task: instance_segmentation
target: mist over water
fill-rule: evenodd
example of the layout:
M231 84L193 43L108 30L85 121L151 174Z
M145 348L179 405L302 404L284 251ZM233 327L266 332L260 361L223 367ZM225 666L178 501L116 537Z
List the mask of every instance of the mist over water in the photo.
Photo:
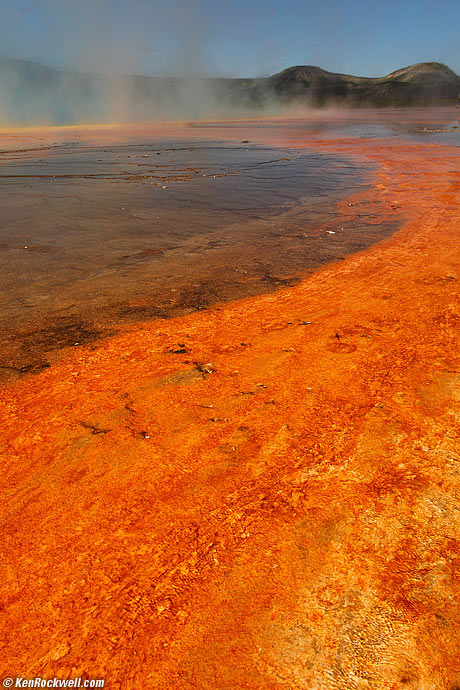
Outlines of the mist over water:
M232 82L226 80L205 78L196 74L179 77L149 77L137 75L112 74L108 75L60 71L47 68L33 62L15 61L0 58L0 87L2 95L0 106L0 124L4 126L21 126L35 124L63 124L131 121L136 120L184 120L205 118L244 116L250 114L278 114L280 105L261 80L252 80Z
M338 0L325 0L321 3L273 0L269 7L259 0L246 4L241 0L170 0L165 3L158 0L34 0L0 0L0 125L9 127L40 124L64 124L164 120L214 119L283 114L298 114L313 106L329 107L446 104L454 104L460 90L460 78L439 62L429 62L427 70L410 71L403 69L393 78L385 64L371 68L378 78L347 77L334 71L362 74L367 68L369 56L353 38L356 25L351 19L353 12L343 14ZM354 51L360 55L360 66L353 72L347 71L347 53ZM439 52L430 54L424 43L423 50L413 53L413 62L444 56ZM407 54L403 62L391 65L392 70L411 63ZM283 72L281 68L296 64L301 66ZM305 65L321 65L333 72Z
M33 45L34 59L24 60L19 46L2 41L0 53L0 126L21 126L33 124L62 124L172 119L176 120L243 115L249 112L277 113L275 101L265 88L261 80L254 96L254 80L240 80L229 88L229 80L215 78L208 49L206 18L201 2L190 0L170 4L166 7L155 1L147 4L141 0L131 0L124 30L112 25L113 3L108 0L81 0L77 2L46 0L40 3L25 4L23 10L36 11L38 6L48 10L51 19ZM145 70L146 54L150 56L150 70Z

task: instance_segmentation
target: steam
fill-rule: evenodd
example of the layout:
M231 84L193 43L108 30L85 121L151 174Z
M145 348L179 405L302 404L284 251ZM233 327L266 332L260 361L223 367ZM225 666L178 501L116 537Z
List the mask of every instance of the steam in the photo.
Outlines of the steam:
M310 106L323 107L448 104L456 101L460 88L460 78L439 62L416 65L378 79L357 78L326 72L316 67L303 66L277 74L276 56L281 51L275 46L281 31L271 32L271 39L266 39L264 31L272 15L265 10L263 20L258 2L242 16L234 17L237 4L224 0L88 0L0 0L2 11L0 32L0 125L69 124L131 122L137 120L179 120L228 118L305 112ZM216 50L225 54L225 40L245 44L240 52L255 66L258 50L273 77L230 79L215 76ZM327 7L339 0L327 0L323 3L297 3L297 22L290 16L290 29L314 23L315 31L328 39L317 41L331 60L339 42ZM266 53L274 34L273 55Z
M13 59L10 54L18 54L18 46L11 45L9 53L0 54L0 126L19 126L38 124L63 124L175 119L179 120L242 115L262 109L276 113L275 99L263 94L262 85L253 93L253 79L235 83L222 79L212 78L208 51L206 17L200 0L185 0L170 4L157 1L130 0L126 26L112 25L112 0L28 0L23 8L30 21L42 19L41 42L34 33L33 60Z
M33 62L12 60L0 57L0 126L24 126L32 124L63 124L109 122L118 122L149 119L160 120L170 119L181 120L242 115L258 112L277 113L276 100L262 84L257 87L256 80L245 80L237 81L196 76L176 77L156 77L92 74L54 70Z

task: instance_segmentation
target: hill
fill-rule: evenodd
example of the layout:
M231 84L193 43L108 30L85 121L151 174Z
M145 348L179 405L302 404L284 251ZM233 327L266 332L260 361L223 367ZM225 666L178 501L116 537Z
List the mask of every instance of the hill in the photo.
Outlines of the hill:
M407 106L456 102L460 88L460 78L448 67L440 63L419 63L401 69L379 78L367 78L328 72L318 67L306 66L291 67L269 78L270 85L279 98L290 101L306 99L315 105L322 105L330 103L346 103L352 105L393 106Z
M16 60L0 57L0 124L64 123L132 119L156 116L178 118L203 117L234 113L249 109L271 109L290 104L304 104L315 108L328 105L367 106L408 106L456 103L460 89L460 77L445 65L438 63L420 63L406 67L379 78L369 78L330 72L316 66L294 66L270 77L250 79L210 78L168 78L133 75L108 76L57 70L32 61Z

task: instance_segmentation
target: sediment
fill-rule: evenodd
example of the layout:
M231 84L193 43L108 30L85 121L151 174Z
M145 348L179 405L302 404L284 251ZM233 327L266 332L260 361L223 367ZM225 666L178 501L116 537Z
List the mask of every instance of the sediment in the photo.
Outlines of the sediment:
M4 576L1 585L6 639L2 644L2 675L105 678L106 687L171 689L258 689L454 688L460 684L459 513L460 349L460 255L458 251L458 217L460 198L460 151L454 147L387 140L320 140L304 142L297 138L290 143L348 155L379 164L373 195L383 209L400 206L408 219L402 230L369 249L319 270L298 285L169 320L141 323L134 329L72 352L57 364L4 388L1 395ZM340 203L344 218L352 218L369 191Z

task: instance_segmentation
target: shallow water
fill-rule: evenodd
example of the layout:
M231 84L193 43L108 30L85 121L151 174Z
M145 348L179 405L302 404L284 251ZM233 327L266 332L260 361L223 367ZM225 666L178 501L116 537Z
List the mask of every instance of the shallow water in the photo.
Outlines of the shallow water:
M345 138L374 139L381 138L424 142L428 141L453 145L460 145L460 107L429 107L414 109L393 108L385 109L362 109L350 110L330 109L309 111L298 117L267 120L254 119L241 122L212 122L196 123L192 126L200 130L212 130L218 128L220 132L239 130L248 134L270 130L277 131L279 137L288 138L297 132L311 140L320 139L332 140Z
M126 323L141 319L176 315L228 300L257 294L297 282L307 272L369 245L392 232L401 222L395 207L393 220L382 223L376 218L374 209L363 207L357 223L338 222L337 202L368 187L373 174L372 166L317 152L258 145L250 142L205 141L197 139L156 140L103 146L85 145L78 141L65 141L53 146L15 148L3 153L0 171L0 269L2 338L0 344L0 372L5 379L41 369L53 361L59 349L84 344Z

